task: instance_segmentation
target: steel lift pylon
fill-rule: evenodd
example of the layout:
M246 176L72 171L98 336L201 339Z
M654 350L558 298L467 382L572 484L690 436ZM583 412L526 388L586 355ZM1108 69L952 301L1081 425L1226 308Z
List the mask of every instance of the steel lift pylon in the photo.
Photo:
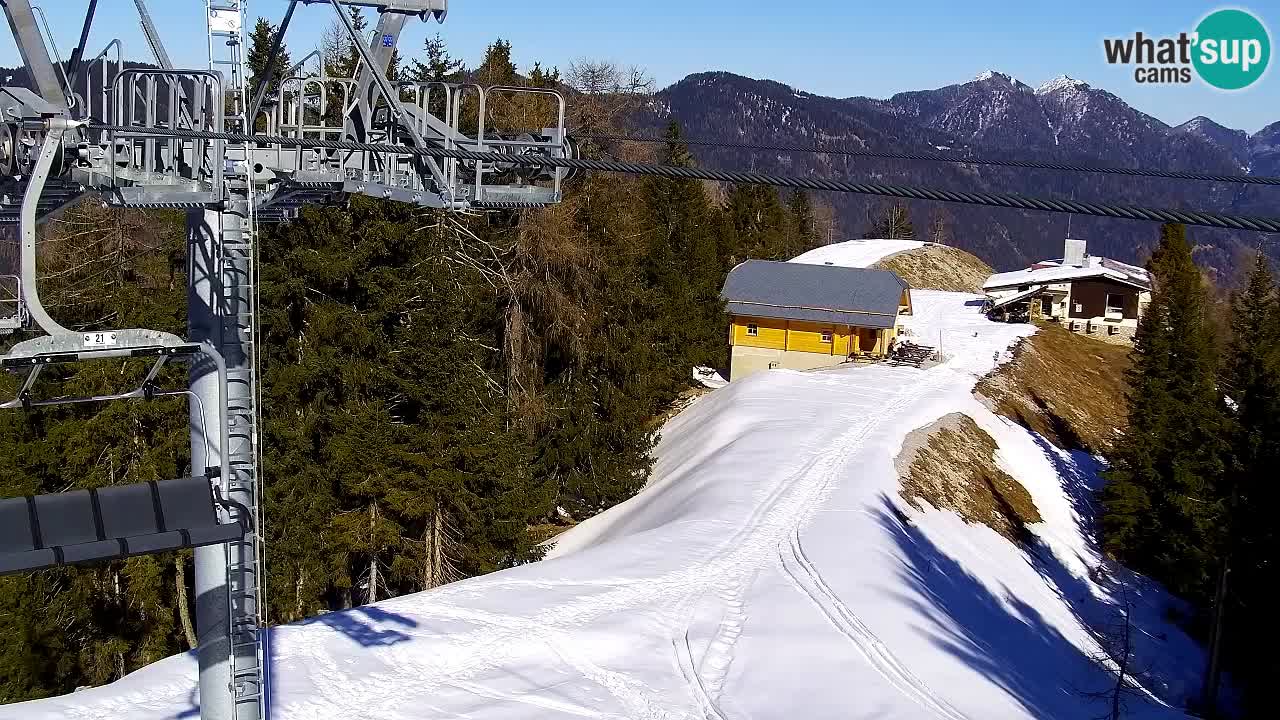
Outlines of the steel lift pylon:
M30 78L32 87L0 87L0 222L17 224L21 243L20 273L11 295L0 282L0 333L43 333L15 344L0 364L27 373L18 396L0 407L23 408L70 402L97 402L181 394L189 396L192 467L204 469L223 529L209 535L231 539L196 547L195 583L201 717L205 720L254 720L269 716L268 639L264 629L258 358L258 224L291 219L304 204L340 203L355 193L453 211L539 207L559 202L566 169L524 169L487 162L428 157L411 151L428 148L572 157L576 152L565 131L565 101L559 93L546 89L389 81L386 69L404 27L413 18L444 22L448 0L290 0L269 54L275 58L299 5L329 5L361 60L352 78L305 74L301 66L270 68L249 88L246 39L249 17L245 0L205 0L209 63L203 68L175 69L143 0L134 1L156 69L124 68L124 50L116 39L91 58L85 51L98 0L89 0L81 33L68 63L54 62L29 0L0 0ZM37 228L39 221L87 192L116 207L185 209L188 214L188 338L144 329L74 330L61 326L42 306L37 285ZM123 357L152 359L153 365L141 386L117 393L85 398L40 398L37 389L41 369L47 365ZM489 115L496 96L519 98L546 108L544 128L494 128ZM382 148L334 151L208 137L208 133L250 134L265 126L267 135L297 140L342 140ZM190 362L189 390L159 391L155 379L166 362ZM359 37L348 15L353 5L372 9L380 15L372 38ZM173 497L193 498L190 478Z

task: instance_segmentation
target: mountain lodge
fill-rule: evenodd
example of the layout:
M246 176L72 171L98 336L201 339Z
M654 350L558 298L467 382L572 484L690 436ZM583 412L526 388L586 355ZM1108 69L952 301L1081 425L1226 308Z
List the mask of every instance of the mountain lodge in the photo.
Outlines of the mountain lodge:
M731 380L737 380L764 369L782 368L802 370L838 365L855 356L885 357L900 330L899 318L912 312L910 288L896 273L881 270L756 260L749 260L735 267L729 274L722 292L730 318Z
M993 319L1009 322L1023 322L1039 319L1057 323L1073 332L1093 336L1101 340L1114 343L1131 343L1140 317L1150 301L1152 284L1149 274L1142 268L1101 257L1088 256L1084 240L1066 239L1063 259L1037 262L1027 269L991 275L983 286L987 296L984 312Z

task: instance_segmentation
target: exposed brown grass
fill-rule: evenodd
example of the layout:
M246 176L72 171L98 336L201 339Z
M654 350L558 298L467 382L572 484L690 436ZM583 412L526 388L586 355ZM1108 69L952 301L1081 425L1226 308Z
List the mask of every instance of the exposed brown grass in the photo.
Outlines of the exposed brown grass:
M932 244L924 247L895 254L881 260L874 267L895 272L914 288L976 293L982 293L982 285L993 272L991 267L970 253L945 245Z
M902 497L919 510L922 501L937 508L955 510L966 522L984 524L1014 542L1025 543L1031 538L1026 526L1042 519L1034 502L1025 488L997 466L994 456L997 446L995 440L966 415L953 413L909 435L897 460Z
M534 544L541 544L556 537L566 531L576 526L578 523L565 520L561 520L553 523L546 523L528 526L526 530Z
M978 383L974 392L997 412L1042 435L1061 448L1085 450L1105 456L1126 427L1125 371L1129 366L1129 348L1105 343L1070 332L1056 325L1042 324L1036 334L1020 342L1014 352L1015 358Z
M653 429L658 430L667 422L686 409L698 398L713 391L711 388L698 385L682 390L670 406L661 414L653 418L648 425Z

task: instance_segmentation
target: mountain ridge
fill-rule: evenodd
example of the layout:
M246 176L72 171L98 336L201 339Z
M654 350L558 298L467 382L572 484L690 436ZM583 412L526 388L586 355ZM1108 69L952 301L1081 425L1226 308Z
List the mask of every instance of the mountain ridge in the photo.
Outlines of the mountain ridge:
M950 151L984 156L1226 174L1280 174L1280 121L1250 135L1199 115L1174 127L1133 107L1110 91L1061 75L1034 88L1006 73L991 70L967 81L933 89L902 92L885 98L823 96L774 80L758 80L723 70L695 73L658 92L641 123L655 128L677 119L688 137L721 142L817 145L904 152ZM1157 207L1188 208L1256 215L1275 214L1265 187L1043 171L751 150L701 147L694 150L700 162L717 169L741 169L1021 194ZM918 233L938 216L951 226L951 241L1002 270L1022 266L1060 251L1066 216L913 202L908 204ZM1075 217L1072 230L1089 240L1093 252L1139 263L1154 245L1156 230L1151 224ZM1231 282L1247 250L1257 245L1256 234L1195 229L1198 261L1222 280ZM885 201L865 197L828 195L824 200L834 207L845 238L859 236Z

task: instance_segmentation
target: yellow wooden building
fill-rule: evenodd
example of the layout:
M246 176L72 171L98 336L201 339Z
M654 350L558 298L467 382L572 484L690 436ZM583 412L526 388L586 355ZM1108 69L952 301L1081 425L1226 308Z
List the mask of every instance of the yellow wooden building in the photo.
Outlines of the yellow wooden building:
M731 347L730 380L737 380L758 371L775 368L810 369L838 365L853 356L885 356L900 330L900 318L912 312L910 287L892 271L752 260L738 265L729 274L722 294L730 320L729 340Z

